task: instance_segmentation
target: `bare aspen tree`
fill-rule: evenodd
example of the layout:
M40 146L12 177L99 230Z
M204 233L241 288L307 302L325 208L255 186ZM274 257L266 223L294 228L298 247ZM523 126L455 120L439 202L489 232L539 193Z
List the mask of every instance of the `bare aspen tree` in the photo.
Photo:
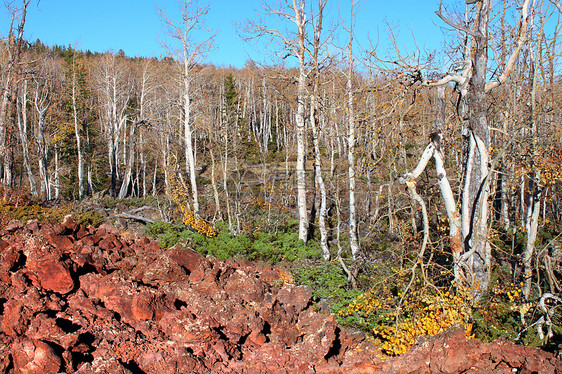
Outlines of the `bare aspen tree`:
M22 0L20 8L15 9L8 5L8 9L11 14L11 19L8 36L5 42L7 53L7 57L6 62L2 69L1 77L2 81L2 89L0 101L0 179L4 185L11 185L13 176L12 171L11 152L9 151L7 142L10 129L11 113L10 107L15 105L14 98L18 95L14 93L17 89L21 69L20 64L22 57L22 53L25 43L23 36L27 13L27 8L31 0Z
M43 198L48 199L52 199L51 192L50 179L48 171L49 155L46 138L46 119L47 113L52 104L53 86L51 71L51 67L52 61L45 59L42 64L42 68L40 73L34 77L35 90L34 99L34 106L37 116L35 128L35 138L37 146L37 154L39 169L40 183L40 193Z
M146 116L147 96L152 87L149 86L150 72L150 60L146 60L142 66L142 70L138 79L137 89L138 103L138 108L137 117L129 127L128 142L128 150L125 161L125 169L122 182L118 196L118 198L123 198L127 196L130 190L132 190L132 181L133 167L135 164L135 156L137 152L137 145L136 132L139 127L148 123Z
M445 23L466 36L464 61L456 65L455 71L437 80L428 80L421 78L425 86L437 86L453 82L460 95L460 114L465 123L465 145L466 153L461 194L460 223L457 217L456 201L448 183L444 169L440 172L442 155L438 152L441 133L432 138L415 169L402 177L402 181L411 181L418 177L425 168L430 158L435 157L442 195L448 212L456 282L469 287L474 297L479 300L487 291L491 273L491 248L488 241L489 219L489 205L492 165L489 152L490 140L490 128L487 117L487 93L504 83L512 72L527 37L529 0L525 0L520 9L520 17L518 30L511 55L497 77L487 81L489 28L492 0L471 1L467 0L467 24L456 24L442 14L442 3L436 13ZM461 235L460 242L456 236L459 223ZM472 19L468 20L468 14L473 14Z
M225 86L233 82L232 79L232 75L228 75L225 79L220 87L220 93L225 99L219 101L219 119L218 123L221 128L226 124L226 130L224 133L224 147L224 151L220 153L222 158L222 165L223 187L225 198L225 202L228 225L230 232L236 232L233 223L233 219L231 207L230 196L228 188L228 175L229 153L229 144L233 142L229 137L231 125L234 116L235 130L237 134L238 120L236 115L238 104L236 99L237 95L235 91L231 94L226 94L227 90ZM236 142L236 137L234 137L234 142Z
M347 105L346 109L348 129L347 138L348 146L347 151L349 187L348 185L349 201L349 230L350 246L353 260L357 260L360 251L357 228L356 187L355 147L356 143L356 131L353 83L355 58L353 53L354 35L355 0L351 0L350 5L350 23L348 27L344 26L349 35L349 40L346 49L347 68L346 75L346 83Z
M295 50L297 58L299 62L299 69L297 95L296 132L297 150L296 175L297 173L297 202L299 214L299 239L306 243L308 236L308 217L306 203L306 182L305 159L305 112L306 78L305 55L305 28L306 24L305 11L305 4L304 0L293 0L294 21L298 31L298 46Z
M126 154L124 155L125 159L125 170L123 174L123 178L119 192L117 196L120 199L124 198L128 195L131 188L132 179L133 167L135 163L136 145L136 136L137 128L146 122L141 120L130 124L129 128L129 132L127 136L128 140L128 148Z
M529 38L528 48L530 60L530 71L531 89L530 96L531 104L530 122L531 164L531 170L529 178L529 189L527 207L524 218L525 228L527 232L527 239L523 256L523 273L524 283L522 290L525 299L530 300L534 266L533 260L538 232L539 220L541 209L541 200L546 201L546 189L541 177L540 166L536 165L535 155L538 155L540 141L539 136L539 126L544 106L540 102L540 90L546 88L546 81L544 73L545 59L544 47L546 46L547 38L545 30L547 20L552 14L550 6L557 4L547 0L542 0L538 2L534 1L530 19L530 25L531 35L536 35L536 39ZM535 29L535 17L539 19ZM538 82L542 79L544 84ZM558 13L559 9L554 12Z
M314 173L317 186L320 193L320 202L318 219L320 235L320 244L324 260L329 260L331 256L328 245L328 234L326 226L327 210L327 194L322 172L320 145L320 135L321 131L319 118L320 114L319 101L320 67L319 54L323 43L322 39L323 17L326 4L326 0L319 0L317 4L317 10L311 12L314 16L313 20L314 34L312 52L312 89L310 95L310 121L312 129L314 153Z
M120 140L122 136L128 116L126 112L129 104L133 86L130 72L120 58L111 53L107 53L103 55L95 72L96 88L97 94L100 101L100 117L106 137L111 178L111 182L110 191L112 196L117 197L117 182L121 175L120 168Z
M297 182L297 207L299 222L299 239L306 243L308 236L308 217L306 195L306 172L305 168L306 150L306 132L305 117L307 93L306 88L308 71L306 63L307 51L307 37L306 0L285 0L280 2L278 7L272 7L263 1L262 5L265 15L291 21L296 29L295 33L285 32L271 28L262 23L249 21L249 26L246 31L256 37L268 36L283 43L284 51L298 60L297 90L296 95L295 131L297 147L296 172Z
M197 7L196 1L190 0L183 0L180 4L180 22L174 22L163 10L159 8L163 23L169 28L169 32L172 37L178 41L180 45L179 50L173 52L169 46L168 51L176 60L179 66L179 71L180 77L179 82L182 87L182 110L185 150L186 165L191 187L193 207L194 212L198 214L200 209L196 176L196 157L194 149L193 130L192 105L193 95L191 87L194 73L194 68L204 54L212 47L213 35L200 42L193 41L193 33L201 29L204 19L208 12L208 7Z
M21 96L16 97L17 124L22 150L23 163L27 174L31 193L34 196L38 196L36 179L32 170L31 167L29 151L28 132L28 127L29 125L27 108L28 100L28 80L24 79L20 88Z
M83 67L82 62L78 57L76 51L73 51L69 65L69 80L72 111L72 119L74 127L74 133L76 141L77 155L78 191L79 199L83 199L85 192L84 175L84 157L81 130L81 120L79 117L79 107L80 85L79 81L80 77L83 73L84 65Z

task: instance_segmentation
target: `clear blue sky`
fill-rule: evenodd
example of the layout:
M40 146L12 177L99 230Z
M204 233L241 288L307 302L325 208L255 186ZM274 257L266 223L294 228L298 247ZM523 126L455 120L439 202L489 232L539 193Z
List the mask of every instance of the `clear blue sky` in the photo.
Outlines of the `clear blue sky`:
M128 56L162 57L166 53L159 43L169 38L162 24L156 6L157 2L173 19L177 14L178 0L56 0L31 0L25 32L25 38L30 41L40 40L47 45L71 45L79 49L101 52L123 49ZM442 24L434 14L440 0L361 0L361 10L356 19L356 36L365 45L367 34L384 45L388 39L384 20L386 19L400 31L400 42L411 46L412 32L416 34L417 45L431 49L439 49L443 39L440 29L435 24ZM243 67L249 57L263 63L264 54L260 46L242 41L235 26L235 22L242 23L248 18L254 18L261 7L261 0L199 0L201 4L208 4L209 10L205 27L216 32L215 49L207 55L206 61L218 65ZM8 32L9 14L3 6L0 12L1 35L5 36ZM328 14L335 20L338 16L338 1L328 0ZM348 7L349 0L339 0L341 9ZM13 0L17 6L22 0ZM349 11L341 10L345 15Z

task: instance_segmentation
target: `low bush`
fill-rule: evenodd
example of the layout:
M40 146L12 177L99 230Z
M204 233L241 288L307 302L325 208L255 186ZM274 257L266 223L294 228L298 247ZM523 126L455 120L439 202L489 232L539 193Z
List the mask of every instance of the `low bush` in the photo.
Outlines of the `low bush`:
M6 205L0 205L0 219L7 220L17 219L21 221L25 224L28 220L35 219L42 223L54 223L62 221L65 215L69 214L70 210L66 206L50 208L52 207L46 207L36 204L31 205L18 206Z
M317 301L324 300L328 302L331 312L338 314L352 303L362 292L361 290L352 288L348 281L348 278L339 263L322 261L304 264L293 269L295 275L295 279L298 284L310 287L312 293Z
M371 333L379 341L384 352L390 355L396 355L404 353L415 343L418 338L425 336L432 336L443 332L455 324L461 324L469 336L472 330L470 297L467 293L459 292L455 294L445 290L425 287L419 285L403 295L401 291L397 291L386 286L372 289L361 294L345 308L339 310L338 315L346 324L359 326L364 330Z
M309 258L320 258L319 246L315 243L305 245L302 241L298 240L298 235L291 232L283 232L274 234L258 232L253 235L242 233L236 236L226 229L224 224L220 223L216 224L216 233L213 237L196 231L184 225L169 224L162 222L147 225L146 234L158 240L162 248L167 248L174 245L181 240L191 240L195 245L196 250L205 255L211 255L223 260L235 257L240 257L268 262L274 264L281 261L294 261Z

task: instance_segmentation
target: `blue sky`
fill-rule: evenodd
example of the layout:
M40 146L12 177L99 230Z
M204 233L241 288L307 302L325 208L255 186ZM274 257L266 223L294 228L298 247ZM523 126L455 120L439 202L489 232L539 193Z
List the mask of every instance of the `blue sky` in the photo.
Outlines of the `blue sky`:
M123 49L128 56L164 57L165 51L159 43L170 38L162 24L156 7L156 3L173 18L177 13L178 0L78 0L42 0L38 3L31 0L25 32L25 38L30 41L40 40L47 45L71 45L79 49L101 52ZM361 8L356 20L356 37L365 46L367 34L384 45L387 41L385 19L396 27L400 34L400 43L411 46L413 32L416 36L417 45L430 49L439 49L443 42L443 36L436 24L441 25L434 13L438 6L439 0L361 0L360 4ZM216 33L215 49L208 54L205 60L216 65L242 67L249 58L262 62L264 58L263 46L245 42L240 39L235 23L243 23L246 19L256 17L257 10L261 9L261 0L200 0L200 4L209 4L209 13L206 19L205 27ZM2 7L0 14L1 35L5 36L8 31L9 13ZM328 13L335 21L338 16L338 4L336 0L328 0ZM342 13L347 15L348 0L339 0ZM18 5L22 0L14 0Z

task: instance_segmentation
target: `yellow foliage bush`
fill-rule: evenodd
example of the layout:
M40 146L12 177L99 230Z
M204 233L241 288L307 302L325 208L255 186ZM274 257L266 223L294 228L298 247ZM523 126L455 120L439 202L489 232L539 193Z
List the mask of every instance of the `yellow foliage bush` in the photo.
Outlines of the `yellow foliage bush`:
M378 291L369 291L361 295L346 308L342 309L338 314L342 317L356 316L366 324L371 326L371 330L376 338L380 341L383 352L390 355L397 355L407 352L417 339L424 336L432 336L442 333L455 324L462 324L468 337L472 330L470 297L468 293L458 292L454 295L444 290L417 289L412 291L402 299L401 293L394 295Z
M178 204L180 210L182 214L182 221L185 225L190 227L200 233L208 237L213 237L218 234L216 229L211 225L202 219L196 216L189 208L186 204Z
M181 218L182 222L187 226L208 237L213 237L218 235L217 230L210 224L192 212L187 200L188 192L187 188L180 176L180 181L172 172L170 178L170 186L169 197L171 201L177 205L182 217Z

